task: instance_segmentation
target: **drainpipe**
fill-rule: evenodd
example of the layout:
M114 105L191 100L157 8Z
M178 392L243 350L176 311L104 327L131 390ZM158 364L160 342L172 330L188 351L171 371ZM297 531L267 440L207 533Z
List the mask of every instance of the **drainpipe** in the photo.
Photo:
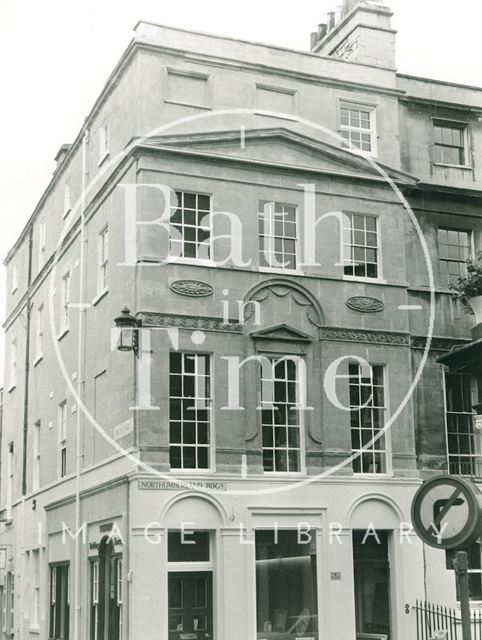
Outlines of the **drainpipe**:
M83 454L81 444L82 420L80 407L77 407L76 418L76 471L75 494L75 532L74 549L75 553L74 566L75 570L74 593L74 611L73 640L80 640L80 620L81 608L80 604L81 584L80 547L81 542L79 532L81 525L81 504L80 500L81 482L81 474L83 459ZM86 205L85 198L88 176L88 161L87 156L90 130L86 129L82 142L82 181L80 217L79 284L79 300L83 302L85 285L84 270L86 234L85 229L85 211ZM84 369L83 363L84 355L84 335L86 308L82 307L79 312L77 363L77 398L82 399Z
M24 384L24 400L23 423L22 482L22 495L26 496L27 490L27 455L28 433L28 426L29 414L28 410L29 398L29 380L30 358L30 336L31 314L31 294L30 290L32 277L32 257L33 235L33 225L30 224L28 240L28 263L27 286L26 311L26 336L25 359Z

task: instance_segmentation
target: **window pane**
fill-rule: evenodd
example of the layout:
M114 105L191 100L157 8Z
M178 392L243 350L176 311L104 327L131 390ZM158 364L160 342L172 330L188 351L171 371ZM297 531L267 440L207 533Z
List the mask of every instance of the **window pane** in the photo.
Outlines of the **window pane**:
M209 468L210 418L211 408L210 401L210 371L209 356L204 354L177 353L170 353L170 373L169 378L170 400L169 405L170 463L173 468Z
M198 259L208 259L210 255L209 242L210 238L210 219L209 215L210 207L210 197L193 193L176 192L177 202L171 202L170 237L169 249L171 257L182 257Z
M259 202L259 260L260 266L267 266L278 268L292 269L296 268L296 240L297 236L296 221L296 207L288 204Z
M185 529L184 532L180 531L168 531L168 562L206 562L210 560L209 541L209 532L205 531L192 531Z
M260 366L262 411L263 457L265 471L296 472L300 471L300 414L297 404L297 390L298 386L297 363L291 359L278 361L274 359L269 359L270 366ZM294 431L298 433L296 437Z
M308 535L299 537L296 530L270 531L256 531L255 537L256 559L257 636L259 639L266 638L267 634L275 634L268 637L292 638L316 635L318 626L317 605L317 586L315 532L311 531Z
M464 134L466 127L463 125L446 123L448 124L438 124L434 125L434 143L435 141L434 156L435 162L458 165L465 164L465 138Z
M471 383L472 379L470 375L462 374L452 374L446 373L445 381L446 417L448 454L449 462L449 472L464 475L474 475L478 470L478 465L480 456L479 439L475 437L472 410Z
M360 364L349 364L349 371L350 421L352 445L352 451L358 455L353 462L353 469L355 473L384 473L386 469L385 437L380 433L384 426L384 407L383 366L371 366L371 375L363 379Z
M470 256L470 232L451 229L439 229L438 234L439 260L439 271L441 278L441 283L445 286L457 283L460 276L466 274L466 261Z

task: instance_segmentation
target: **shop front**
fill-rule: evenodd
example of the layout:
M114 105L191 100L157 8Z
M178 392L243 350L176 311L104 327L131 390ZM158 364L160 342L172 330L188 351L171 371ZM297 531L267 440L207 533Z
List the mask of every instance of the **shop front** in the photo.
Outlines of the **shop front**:
M398 488L396 497L363 489L351 481L342 486L317 484L297 489L290 498L274 493L239 497L226 490L222 494L187 488L167 491L134 491L132 502L132 597L133 607L131 637L152 637L145 631L154 627L159 632L153 638L164 640L246 640L320 640L327 637L387 640L403 640L411 630L412 618L406 614L406 604L423 595L423 566L421 545L409 528L406 514L413 491L412 482Z

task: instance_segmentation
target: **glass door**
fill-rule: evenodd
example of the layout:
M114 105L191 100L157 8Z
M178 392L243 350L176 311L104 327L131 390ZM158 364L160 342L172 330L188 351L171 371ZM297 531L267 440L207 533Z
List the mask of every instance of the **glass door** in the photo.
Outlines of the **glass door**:
M386 531L377 531L376 536L367 534L365 530L353 531L353 541L356 629L357 637L364 637L364 634L378 634L390 640L390 567L388 551L388 535Z

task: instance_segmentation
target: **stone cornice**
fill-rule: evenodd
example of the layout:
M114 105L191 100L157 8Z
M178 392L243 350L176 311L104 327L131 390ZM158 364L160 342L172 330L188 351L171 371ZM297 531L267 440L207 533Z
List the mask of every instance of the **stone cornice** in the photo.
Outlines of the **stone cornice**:
M407 104L414 104L432 107L438 109L444 109L448 111L461 111L475 115L482 115L482 107L478 107L474 105L469 105L462 103L454 103L420 96L416 96L408 94L400 98L400 102Z
M387 182L381 175L372 175L368 173L345 171L338 171L320 167L314 167L250 158L219 154L212 152L201 151L198 149L185 147L181 148L161 145L155 147L151 144L139 143L136 147L138 155L145 154L156 156L160 154L189 158L200 159L206 162L233 165L237 168L243 166L260 170L264 169L273 171L321 176L351 180L364 181L381 185L386 188ZM417 184L416 180L411 182L401 177L395 176L391 178L400 186L413 188Z
M430 345L430 351L441 351L446 352L457 346L462 346L470 342L471 340L452 337L432 337ZM410 345L412 349L425 349L427 340L427 336L411 336L411 341Z
M193 63L232 69L237 70L251 71L283 77L312 84L330 87L340 88L399 97L404 95L404 91L397 88L347 80L341 80L335 77L330 77L283 67L279 67L259 62L251 62L203 53L190 52L172 47L142 42L135 42L135 47L151 52L163 52L173 55L182 55L183 59ZM331 62L330 56L321 56L307 52L300 52L290 49L289 53L315 57L319 59L328 58ZM336 59L340 63L349 65L368 66L346 60ZM380 69L388 73L393 73L393 69Z

